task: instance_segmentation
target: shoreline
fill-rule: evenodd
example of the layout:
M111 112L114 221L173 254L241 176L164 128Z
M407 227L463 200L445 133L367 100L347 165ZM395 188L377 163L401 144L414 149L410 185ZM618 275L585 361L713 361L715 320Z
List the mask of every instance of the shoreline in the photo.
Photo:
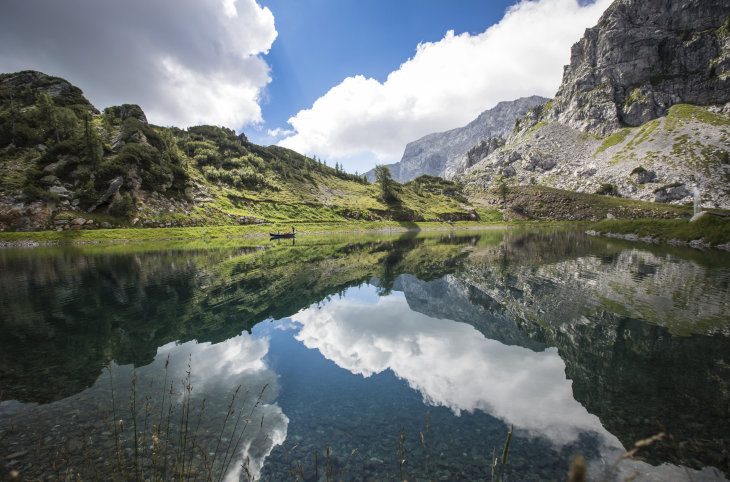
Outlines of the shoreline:
M177 241L269 238L269 232L277 229L275 223L266 225L193 227L175 228L128 228L81 230L69 232L47 231L15 232L0 232L0 249L48 247L56 246L113 245L130 244L140 242L166 242ZM467 230L507 229L520 225L530 225L534 223L485 223L464 221L451 223L441 222L408 222L385 221L379 222L327 223L303 223L296 233L300 235L344 234L428 232ZM548 222L547 225L563 225L566 223ZM283 222L277 230L282 230ZM290 226L295 223L286 223Z
M350 222L322 222L300 223L287 222L249 225L225 225L200 227L138 228L122 228L64 231L0 232L0 249L51 247L58 246L120 245L150 242L202 241L245 239L269 239L268 232L279 231L288 232L292 226L296 226L298 235L307 236L359 234L383 234L506 229L518 227L532 228L569 227L593 237L599 237L651 244L687 247L700 250L707 249L730 251L730 221L718 218L711 218L692 223L686 220L622 219L603 220L596 223L581 221L539 220L491 222L470 221L444 222L356 221Z
M726 251L730 251L730 220L725 217L717 216L704 216L694 221L677 219L673 220L645 219L608 219L590 225L585 233L590 236L610 238L657 245L661 244L675 246L682 246L697 249L714 249Z
M594 237L617 239L633 242L637 242L655 245L667 245L693 248L698 250L713 249L721 250L730 252L730 242L722 244L711 244L704 242L702 238L689 241L680 240L675 238L667 240L652 236L641 236L637 233L626 233L602 232L590 229L585 231L585 234Z

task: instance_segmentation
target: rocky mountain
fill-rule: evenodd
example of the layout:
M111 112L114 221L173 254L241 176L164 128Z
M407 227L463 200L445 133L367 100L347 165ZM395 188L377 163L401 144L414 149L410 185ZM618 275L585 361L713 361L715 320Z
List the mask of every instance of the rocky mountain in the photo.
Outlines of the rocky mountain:
M716 105L730 101L730 4L727 0L617 0L605 12L596 26L586 31L584 37L572 47L570 64L565 71L563 81L546 116L571 127L604 135L626 126L635 127L667 114L669 108L674 104Z
M603 15L596 26L586 31L584 37L573 46L570 64L565 69L562 83L553 101L534 109L521 119L503 147L489 151L467 172L465 179L471 192L478 192L502 180L514 184L536 184L584 192L611 194L652 201L682 203L691 202L695 188L699 189L703 205L730 208L730 11L730 2L723 0L616 0Z
M397 203L382 201L379 189L362 178L328 166L293 151L276 146L264 147L250 143L246 137L222 126L196 126L185 130L151 125L140 106L128 104L97 110L84 96L81 90L63 79L32 71L0 75L0 231L71 230L118 226L156 227L263 223L282 220L311 221L358 219L438 220L472 219L476 216L456 185L439 179L424 179L416 186L397 186Z
M546 103L548 99L537 96L530 96L507 102L500 102L494 107L481 113L477 118L465 126L447 131L430 134L407 144L401 161L388 166L394 179L400 182L407 182L423 174L451 178L470 166L474 156L468 156L469 149L483 142L486 147L492 145L512 130L517 119L522 116L531 108ZM371 170L366 175L371 181L375 177Z

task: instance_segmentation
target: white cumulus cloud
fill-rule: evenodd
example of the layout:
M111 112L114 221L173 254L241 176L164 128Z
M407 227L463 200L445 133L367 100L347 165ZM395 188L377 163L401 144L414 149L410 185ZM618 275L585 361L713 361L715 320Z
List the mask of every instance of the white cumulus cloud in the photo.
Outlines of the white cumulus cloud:
M501 21L477 35L448 33L439 41L419 44L413 57L405 62L383 82L360 75L346 78L313 103L311 108L299 112L288 120L296 133L282 140L280 144L298 151L343 160L349 169L371 167L375 161L388 162L399 159L407 143L429 133L453 128L466 124L484 110L502 101L535 94L552 97L559 86L564 65L569 62L571 46L581 37L585 29L594 25L612 0L598 0L588 4L574 0L523 0L508 10Z
M94 104L101 108L122 103L141 104L151 122L164 125L187 126L202 123L218 124L238 128L246 124L262 122L260 99L263 90L270 81L269 67L261 56L268 52L277 35L272 12L253 0L156 0L152 2L144 0L67 0L61 1L5 0L0 20L0 72L32 69L63 77L80 87Z

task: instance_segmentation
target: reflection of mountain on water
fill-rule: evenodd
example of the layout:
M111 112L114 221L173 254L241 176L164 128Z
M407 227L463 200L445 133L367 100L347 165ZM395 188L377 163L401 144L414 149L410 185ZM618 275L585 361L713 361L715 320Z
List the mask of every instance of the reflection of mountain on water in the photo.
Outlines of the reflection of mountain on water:
M498 246L473 251L460 272L426 284L405 275L398 284L412 308L430 316L450 318L472 324L490 338L532 348L544 342L559 349L577 400L599 417L606 428L630 448L637 441L664 430L672 438L642 451L651 462L669 461L695 467L711 465L728 472L730 445L730 366L726 363L730 345L728 318L730 294L727 268L714 271L708 264L636 250L618 250L610 243L602 251L584 241L560 243L562 253L549 260L541 237L526 237ZM669 330L679 333L701 332L690 336L674 336ZM533 252L542 253L537 264ZM573 246L574 256L564 247Z
M265 359L269 350L268 340L244 333L218 344L190 342L162 346L149 365L135 369L130 365L113 365L88 388L61 400L41 405L12 402L0 403L0 454L34 454L22 459L23 465L16 466L24 480L48 480L53 473L59 479L69 478L58 475L71 473L79 480L95 480L101 477L111 480L131 480L132 476L115 466L115 443L119 443L122 451L131 455L134 434L140 433L142 454L152 447L146 428L157 426L155 452L177 456L183 434L188 432L182 423L186 408L197 428L194 434L196 450L214 451L219 436L241 440L230 453L230 463L220 462L209 469L224 481L238 480L244 461L253 475L257 475L271 451L285 440L289 420L275 401L279 391L278 376L269 367ZM230 425L224 425L226 414L231 410L237 413L244 411L258 422L247 431L236 430ZM118 439L110 435L112 415L120 422L114 425L120 432ZM132 418L131 397L137 399L136 420ZM109 461L104 467L92 465L91 460ZM188 396L182 387L189 383L191 388ZM163 391L168 397L159 398Z
M504 311L501 305L482 291L464 282L457 276L450 275L431 281L423 281L410 274L405 274L398 277L393 285L393 289L404 293L410 309L434 318L448 319L472 325L486 337L508 345L517 345L536 351L542 351L546 345L526 335Z
M695 335L688 337L674 337L664 328L609 314L578 323L569 324L552 333L553 339L566 363L566 373L573 380L574 395L590 412L598 415L606 428L619 437L625 446L630 447L637 441L659 432L665 432L672 437L666 442L655 444L642 453L651 462L671 461L695 467L711 465L730 473L730 441L727 437L730 432L730 367L727 363L730 341L727 337Z

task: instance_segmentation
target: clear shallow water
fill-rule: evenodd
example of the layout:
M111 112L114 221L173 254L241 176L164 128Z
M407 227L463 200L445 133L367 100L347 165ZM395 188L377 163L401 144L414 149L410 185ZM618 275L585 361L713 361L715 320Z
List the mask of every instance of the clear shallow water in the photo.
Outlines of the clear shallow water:
M486 232L431 236L306 238L290 243L196 247L187 245L0 251L0 456L7 468L31 479L80 473L85 478L103 478L112 472L134 477L134 423L137 419L139 475L163 475L162 454L168 454L168 477L177 457L193 467L193 477L235 480L251 475L265 479L490 479L492 451L501 452L509 426L515 427L505 472L511 480L562 480L577 453L587 458L592 475L600 480L638 475L639 480L723 480L727 476L730 424L730 257L726 254L650 247L562 232ZM667 435L628 461L620 458L635 442L661 432Z

